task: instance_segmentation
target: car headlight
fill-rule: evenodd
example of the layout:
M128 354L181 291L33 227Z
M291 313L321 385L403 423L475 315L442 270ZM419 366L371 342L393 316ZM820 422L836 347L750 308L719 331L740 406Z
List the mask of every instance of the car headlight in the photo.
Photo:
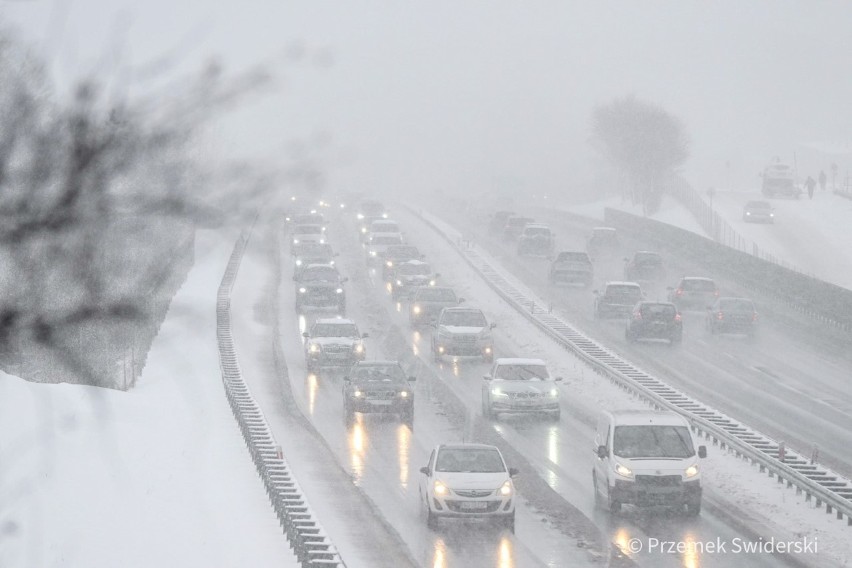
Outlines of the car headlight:
M752 213L747 211L746 214L748 216L752 215L750 214Z
M337 288L336 291L337 294L341 294L343 293L343 289L341 288Z
M699 469L697 465L692 465L685 470L684 475L686 478L690 478L695 476L699 474Z
M407 391L400 391L399 394L399 396L403 398L407 398L409 396L409 392Z
M383 213L382 216L382 218L386 219L388 218L388 214L387 213Z
M363 393L362 392L362 391L356 389L353 394L356 397L361 397Z
M321 349L320 345L316 344L317 343L311 343L309 347L309 351L312 353L318 353Z
M501 390L503 389L497 388L493 388L491 391L492 395L497 396L507 396L509 395Z
M512 493L512 486L511 482L507 480L504 484L500 487L499 492L501 496L510 496Z
M322 237L319 241L320 244L325 244L325 239L323 238Z
M295 263L297 267L302 265L302 261L300 258L298 261L297 259Z
M398 279L396 281L396 285L398 286L402 286L402 280Z
M370 256L376 256L377 254L378 253L374 250L370 250L369 252Z
M297 239L293 239L293 244L298 244L299 242L299 240Z
M368 233L367 232L367 229L364 227L361 228L361 233L364 234Z
M429 286L434 286L436 285L436 281L434 280L430 280L429 282Z
M416 305L412 307L412 312L415 314L419 314L421 313L421 309L420 306Z
M560 394L559 393L558 389L554 388L549 391L549 395L552 397L556 397Z
M359 343L354 346L354 352L359 353L363 353L364 349L364 345Z
M387 261L386 264L386 266L390 268L391 267L393 266L393 262L391 261Z
M364 219L364 215L360 213L357 214L357 218L358 220L362 220Z
M300 287L299 290L300 293L306 293L307 289L304 287Z
M633 474L632 470L621 464L616 464L615 468L615 472L619 475L624 476L622 477L632 478Z
M770 213L769 215L770 217L774 217L774 213Z
M484 348L484 352L487 354L491 354L492 350L493 349L489 346L487 346Z
M437 495L445 495L448 493L448 489L442 482L435 480L433 487L434 493Z

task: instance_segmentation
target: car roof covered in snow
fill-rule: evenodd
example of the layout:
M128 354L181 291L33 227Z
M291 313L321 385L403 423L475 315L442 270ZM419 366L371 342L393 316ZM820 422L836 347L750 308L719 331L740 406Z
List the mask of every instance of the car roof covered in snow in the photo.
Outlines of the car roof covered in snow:
M351 324L355 324L354 320L342 318L317 318L314 323L317 324L333 324L338 325Z
M531 358L499 358L495 360L495 365L539 365L546 366L545 361L541 359Z
M663 425L688 426L688 424L682 416L673 412L661 411L635 410L614 410L609 413L612 417L614 425Z

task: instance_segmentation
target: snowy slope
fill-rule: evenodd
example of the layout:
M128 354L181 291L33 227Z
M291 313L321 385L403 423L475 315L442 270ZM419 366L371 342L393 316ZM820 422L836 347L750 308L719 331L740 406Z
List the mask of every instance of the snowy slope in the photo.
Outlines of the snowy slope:
M144 373L133 391L123 392L69 384L35 384L0 374L0 527L0 566L6 568L32 566L128 567L173 566L296 566L295 561L262 488L225 399L218 366L215 331L215 295L235 236L206 233L198 235L195 266L174 300L150 352Z

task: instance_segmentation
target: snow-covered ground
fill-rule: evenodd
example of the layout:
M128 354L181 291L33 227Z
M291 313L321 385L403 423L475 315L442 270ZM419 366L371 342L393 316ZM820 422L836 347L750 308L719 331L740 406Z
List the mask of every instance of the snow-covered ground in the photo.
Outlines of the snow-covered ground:
M817 190L812 198L769 200L775 210L775 222L771 224L746 223L742 218L744 203L753 200L766 200L758 190L716 190L712 204L714 210L739 234L744 237L750 251L752 242L762 251L803 272L839 286L852 289L852 231L849 227L852 222L852 201L830 192ZM665 197L660 210L650 218L703 235L708 236L688 210L671 197ZM641 209L617 197L588 204L564 207L567 211L602 220L604 208L608 207L642 215Z
M134 390L126 392L69 384L35 384L0 373L0 566L7 568L38 566L68 566L94 568L172 566L296 566L296 562L266 496L226 401L218 363L215 318L216 293L236 234L198 233L195 265L173 302L148 355L145 369Z

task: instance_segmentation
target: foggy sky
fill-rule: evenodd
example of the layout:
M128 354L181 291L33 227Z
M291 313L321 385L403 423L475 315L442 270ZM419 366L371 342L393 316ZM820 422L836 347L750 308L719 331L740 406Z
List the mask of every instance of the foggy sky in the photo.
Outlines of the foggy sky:
M216 55L230 70L265 62L280 76L279 89L232 114L213 131L213 153L253 157L283 164L294 154L324 169L328 189L397 191L445 189L478 195L493 188L548 193L585 185L593 178L588 141L591 112L595 106L629 94L661 106L683 121L692 141L692 155L684 171L694 186L759 187L757 172L775 154L791 162L795 151L801 173L814 175L834 159L844 172L852 167L852 76L848 65L852 52L852 4L845 2L536 2L450 1L426 2L170 2L159 0L0 1L0 18L12 24L47 57L59 85L68 85L74 77L93 72L113 80L169 52L181 54L173 73L185 72ZM812 149L845 149L845 155L820 154Z

